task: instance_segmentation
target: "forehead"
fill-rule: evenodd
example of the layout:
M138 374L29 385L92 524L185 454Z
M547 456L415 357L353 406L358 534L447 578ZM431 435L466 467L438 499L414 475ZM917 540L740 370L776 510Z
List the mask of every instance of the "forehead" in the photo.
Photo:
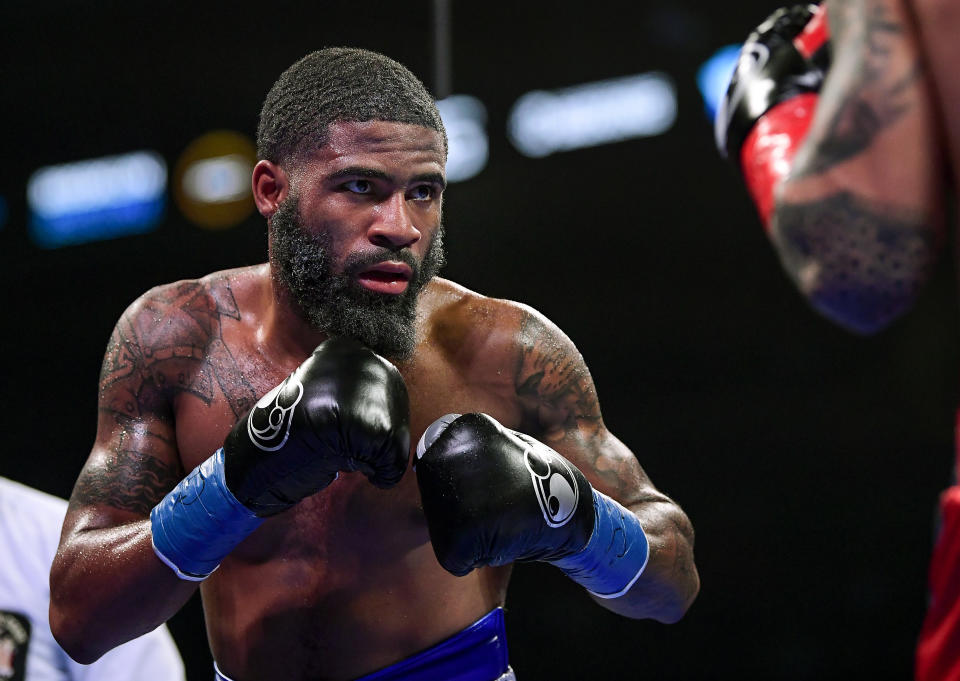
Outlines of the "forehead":
M445 161L442 137L437 131L417 125L383 121L368 121L364 122L336 122L329 125L326 142L310 156L307 165L324 174L355 166L399 172L405 167L416 173L431 172L443 172Z

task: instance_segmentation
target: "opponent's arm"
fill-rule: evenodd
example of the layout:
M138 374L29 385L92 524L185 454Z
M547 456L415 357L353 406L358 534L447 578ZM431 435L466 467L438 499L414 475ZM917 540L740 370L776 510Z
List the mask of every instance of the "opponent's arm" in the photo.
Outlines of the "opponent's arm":
M831 0L828 5L834 60L825 80L809 135L797 152L791 170L779 188L771 226L771 236L787 272L816 309L839 324L860 333L877 332L910 308L929 276L942 243L942 159L940 138L914 30L901 0Z
M682 616L699 590L692 552L693 532L689 520L674 502L654 488L631 452L604 427L590 374L569 338L535 312L526 310L517 348L515 390L524 415L518 431L509 430L485 414L448 415L428 428L418 447L417 477L433 546L441 565L458 576L482 565L499 565L518 560L541 560L553 563L586 588L606 608L628 616L674 622Z
M51 570L50 622L53 635L75 660L89 664L111 648L155 628L179 610L197 586L180 580L156 557L151 545L150 510L184 475L176 446L170 402L152 379L144 358L153 350L138 333L135 319L143 310L135 305L122 317L113 332L103 362L99 386L98 426L95 444L73 490L57 554Z
M864 334L878 331L909 309L930 273L942 243L942 160L938 131L916 38L902 0L829 0L829 44L824 8L801 5L777 11L749 37L717 121L718 143L739 166L786 271L817 310L844 327Z

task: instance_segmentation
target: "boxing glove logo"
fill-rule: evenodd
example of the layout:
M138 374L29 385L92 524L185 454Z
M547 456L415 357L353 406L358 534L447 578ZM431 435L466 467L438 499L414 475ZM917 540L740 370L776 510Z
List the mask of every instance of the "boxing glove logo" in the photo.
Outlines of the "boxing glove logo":
M577 508L579 492L573 473L566 461L551 451L536 451L528 446L524 452L524 462L530 474L536 496L546 523L553 528L560 528L568 522Z
M251 411L247 421L247 430L251 442L261 450L270 452L278 450L287 442L293 417L293 411L302 398L304 390L302 383L292 374L286 380L262 397Z

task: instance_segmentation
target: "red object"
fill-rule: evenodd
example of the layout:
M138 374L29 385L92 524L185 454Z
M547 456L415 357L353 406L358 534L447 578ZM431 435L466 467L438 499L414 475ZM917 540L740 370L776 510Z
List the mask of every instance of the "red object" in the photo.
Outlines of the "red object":
M827 21L827 11L825 5L821 4L803 30L794 40L794 45L803 57L809 59L829 40L829 33Z
M765 228L769 231L769 221L773 208L775 187L790 170L794 155L807 134L815 109L818 95L814 93L805 93L780 103L772 108L759 119L748 135L741 149L741 167L748 190L755 203Z
M940 528L929 568L929 603L926 616L917 643L915 663L915 681L960 681L960 486L953 486L944 491L940 500Z
M939 517L940 525L928 572L929 605L916 647L915 670L915 681L960 681L960 486L955 485L942 492L940 500ZM960 409L956 414L955 438L956 460L955 479L960 481Z
M741 166L748 189L767 231L774 205L774 191L777 185L789 171L795 154L808 132L816 106L817 94L809 93L796 96L773 107L758 120L747 137L741 149ZM826 6L820 5L801 33L792 41L800 54L808 59L825 46L829 38Z

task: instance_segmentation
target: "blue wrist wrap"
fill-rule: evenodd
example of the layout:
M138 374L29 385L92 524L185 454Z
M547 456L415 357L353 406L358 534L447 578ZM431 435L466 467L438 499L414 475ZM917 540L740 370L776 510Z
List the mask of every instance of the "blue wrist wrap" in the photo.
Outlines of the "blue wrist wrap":
M264 521L237 500L227 487L224 478L224 454L222 448L194 470L161 500L151 511L152 541L155 554L182 579L200 582L216 569L223 558L241 541Z
M551 562L594 595L601 598L616 598L626 593L641 575L647 563L649 552L647 539L639 520L635 515L619 503L601 492L593 489L593 499L596 518L594 530L586 546L579 552Z

